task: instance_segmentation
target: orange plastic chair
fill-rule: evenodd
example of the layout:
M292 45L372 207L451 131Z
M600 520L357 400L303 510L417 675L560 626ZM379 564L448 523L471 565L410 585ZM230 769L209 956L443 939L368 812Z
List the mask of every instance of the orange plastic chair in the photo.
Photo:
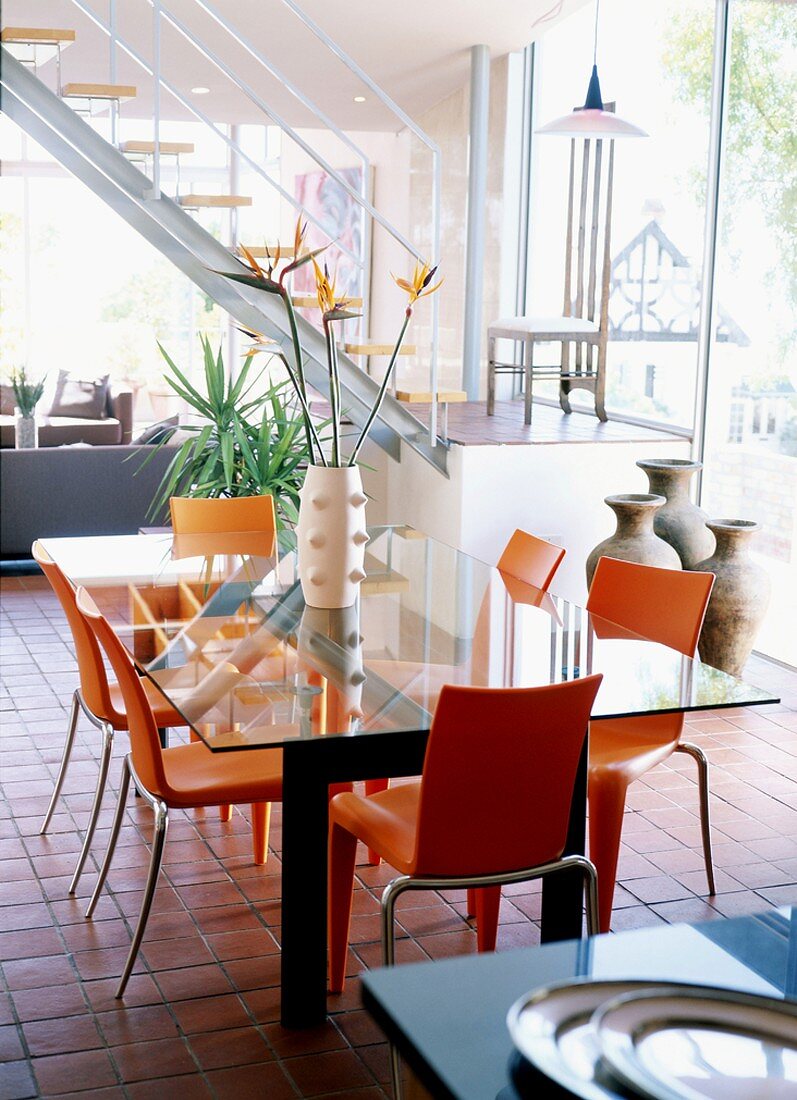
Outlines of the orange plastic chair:
M40 541L33 543L32 555L48 580L63 609L72 634L78 666L79 684L73 695L68 728L60 766L49 805L39 835L47 832L65 780L74 745L78 717L81 710L92 724L102 732L103 742L95 794L81 850L69 889L70 895L75 893L91 846L107 781L115 732L129 730L121 689L117 683L109 682L98 643L77 608L75 590L63 572L46 551ZM142 686L154 714L157 728L185 726L185 720L167 702L151 681L143 680Z
M246 497L228 498L203 498L171 497L169 502L172 526L176 535L183 535L258 532L267 536L262 552L264 557L273 554L276 546L276 516L273 496L259 495Z
M276 518L274 500L270 494L233 498L197 498L173 496L169 501L171 521L175 536L183 536L240 533L262 533L264 537L261 554L267 557L274 554L276 547ZM220 805L218 814L223 822L230 822L232 815L232 805ZM192 742L197 740L196 734L191 733ZM266 835L266 851L269 839Z
M153 809L155 816L150 865L139 917L116 997L122 997L144 935L161 867L170 809L198 808L233 803L251 803L258 822L261 837L270 802L282 800L282 752L276 748L214 755L200 741L163 749L158 738L157 725L143 681L136 674L131 658L84 588L77 590L77 606L85 622L100 642L115 672L126 708L131 750L124 760L116 812L105 857L87 912L88 918L92 915L107 877L122 823L131 776L140 793Z
M621 719L601 719L590 723L588 800L590 855L598 870L600 923L601 931L609 931L627 789L632 782L677 751L689 754L698 765L701 830L709 894L715 894L710 828L708 761L699 746L680 740L684 723L683 712ZM589 592L586 608L594 615L645 638L666 645L690 657L694 655L714 580L712 573L669 570L604 557L599 560ZM597 636L606 635L608 623L594 622Z
M585 856L562 856L578 763L594 699L602 678L597 675L563 684L535 688L501 689L443 686L433 719L421 779L365 797L349 792L336 795L330 805L329 979L331 992L343 991L357 839L363 841L401 874L385 888L382 898L382 932L385 965L394 962L393 915L396 899L404 890L456 888L467 886L496 887L575 867L583 872L586 885L588 930L597 930L595 870ZM490 915L484 907L499 897L484 889L478 891L478 950L493 950L495 938Z
M566 552L564 548L559 547L518 528L508 542L497 564L499 571L540 589L547 590Z

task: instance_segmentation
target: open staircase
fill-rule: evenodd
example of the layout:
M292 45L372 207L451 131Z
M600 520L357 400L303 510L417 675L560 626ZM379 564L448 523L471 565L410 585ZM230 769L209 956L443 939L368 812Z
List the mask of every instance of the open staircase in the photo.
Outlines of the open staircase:
M233 252L202 227L189 212L190 196L170 197L153 187L153 181L132 162L126 152L149 153L149 149L123 151L104 139L66 100L51 90L3 45L0 84L3 111L26 133L101 198L243 327L266 334L292 360L292 344L284 309L276 298L220 276L217 271L247 270ZM402 441L447 477L447 443L418 419L393 395L387 394L370 437L394 459L400 460ZM352 423L362 427L380 386L342 350L339 364L344 406ZM323 334L303 317L297 317L308 383L324 395L329 387ZM380 354L384 349L353 345L351 354Z

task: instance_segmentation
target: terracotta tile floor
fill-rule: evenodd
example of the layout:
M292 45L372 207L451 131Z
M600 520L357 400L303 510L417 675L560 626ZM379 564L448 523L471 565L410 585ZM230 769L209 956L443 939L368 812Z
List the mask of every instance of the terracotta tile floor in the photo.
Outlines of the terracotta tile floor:
M61 1095L142 1098L247 1097L382 1097L387 1075L386 1049L377 1028L359 1006L357 971L378 963L378 893L390 870L360 867L350 960L351 979L343 996L330 999L331 1022L310 1032L288 1033L278 1024L280 915L280 819L275 811L269 865L258 869L251 863L248 821L238 811L226 826L212 813L173 816L163 877L142 954L122 1008L113 997L144 880L150 812L132 799L106 894L90 924L82 916L97 864L88 866L75 901L66 892L96 777L97 738L90 726L82 726L64 796L47 837L37 836L61 750L75 671L65 620L41 578L5 580L2 587L2 761L0 928L0 1099ZM753 659L747 677L782 693L782 707L696 715L690 721L690 738L702 744L712 761L714 832L719 894L706 899L692 762L677 756L630 790L614 925L617 930L664 922L732 916L797 900L797 675ZM474 951L475 932L464 919L461 892L406 896L399 913L404 933L397 952L402 961ZM534 944L538 938L539 892L529 885L506 890L498 948ZM112 809L109 796L95 850L101 852Z

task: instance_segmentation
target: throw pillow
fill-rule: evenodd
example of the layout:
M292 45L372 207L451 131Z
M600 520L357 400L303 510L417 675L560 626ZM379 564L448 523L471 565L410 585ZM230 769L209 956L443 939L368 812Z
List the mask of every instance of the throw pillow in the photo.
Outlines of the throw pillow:
M48 415L52 417L56 416L98 420L106 418L109 392L109 374L92 381L73 379L67 371L60 370L54 396Z
M0 384L0 415L13 415L16 402L13 387L9 384Z
M136 437L132 441L132 445L155 445L170 437L178 427L179 423L179 416L175 415L148 426Z

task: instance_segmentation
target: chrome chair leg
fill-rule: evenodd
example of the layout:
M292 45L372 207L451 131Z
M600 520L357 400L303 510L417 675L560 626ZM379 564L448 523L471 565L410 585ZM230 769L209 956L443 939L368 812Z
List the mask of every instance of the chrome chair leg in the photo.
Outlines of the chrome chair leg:
M134 780L143 797L152 806L155 816L151 855L148 875L137 924L124 969L115 995L116 999L122 998L136 959L146 928L162 865L168 826L168 808L164 802L150 794L142 785L133 772Z
M60 795L71 757L75 739L80 701L79 688L73 694L69 722L60 765L50 802L38 835L44 835L49 827L56 805Z
M597 872L595 866L587 857L573 854L547 864L514 872L489 874L473 877L425 877L399 876L388 883L382 894L381 907L382 962L384 966L395 966L395 907L400 894L409 889L416 890L474 888L496 886L542 878L549 874L567 870L579 870L584 877L586 918L588 936L597 935L599 931ZM402 1090L400 1056L393 1044L389 1043L391 1078L395 1100L401 1100Z
M114 736L114 729L107 723L102 723L103 744L94 798L81 850L68 893L72 896L76 891L91 845L95 831L107 782L107 778L113 750Z
M675 751L686 753L691 756L696 762L698 769L699 800L702 840L709 896L716 894L710 826L709 777L709 764L704 752L699 746L688 742L680 742Z
M99 873L95 888L88 905L86 913L87 918L92 917L108 874L124 816L131 775L129 755L124 757L116 810L104 860Z

